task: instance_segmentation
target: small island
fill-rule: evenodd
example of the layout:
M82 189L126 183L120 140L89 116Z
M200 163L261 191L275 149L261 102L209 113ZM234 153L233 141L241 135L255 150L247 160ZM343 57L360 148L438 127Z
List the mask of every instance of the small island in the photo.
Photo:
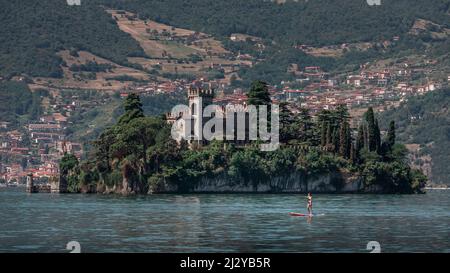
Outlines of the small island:
M423 193L427 178L421 171L413 169L408 165L407 150L404 145L396 143L395 123L391 122L385 133L380 130L376 116L372 108L368 109L363 118L354 128L347 108L341 105L332 110L323 110L313 116L305 108L296 114L289 110L289 104L280 103L280 148L274 151L259 151L259 140L242 144L226 141L212 141L201 145L175 140L171 137L171 125L166 116L145 117L139 95L131 94L124 101L125 112L115 125L105 130L93 144L93 148L85 160L79 161L74 155L65 154L60 163L60 183L66 193L141 194L174 193L381 193L393 193L406 194ZM248 93L247 105L269 105L271 101L267 86L264 82L255 81Z

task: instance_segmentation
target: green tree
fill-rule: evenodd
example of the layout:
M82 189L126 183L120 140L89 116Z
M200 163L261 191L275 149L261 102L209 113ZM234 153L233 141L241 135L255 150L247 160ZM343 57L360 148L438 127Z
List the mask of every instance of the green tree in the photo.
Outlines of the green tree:
M390 147L394 146L396 140L395 121L391 121L389 125L387 136L387 142Z
M321 146L324 147L327 145L327 129L328 127L326 123L324 122L322 122L321 125Z
M121 116L119 120L119 124L124 124L128 123L134 119L144 117L144 112L142 108L142 104L139 95L132 93L127 96L123 106L125 111L124 115Z
M348 159L350 156L351 136L349 125L347 122L343 122L340 129L340 134L339 151L339 155L341 155L343 157Z
M337 154L338 152L339 154L340 146L340 136L339 131L341 130L336 129L334 130L333 131L332 140L333 152Z
M294 138L293 131L293 120L294 120L292 112L287 108L288 104L284 102L280 104L280 115L279 119L280 125L280 140L282 143L286 143Z
M376 118L372 107L370 107L367 111L364 116L367 124L368 144L368 147L369 151L379 151L380 146L381 142L380 137L380 130L378 124L378 122Z
M362 124L360 124L358 130L356 144L356 153L359 154L361 150L363 150L365 147L365 140L364 125Z
M253 105L257 106L262 105L269 105L271 104L271 100L269 92L267 83L262 81L257 81L253 82L249 91L247 95L248 99L247 100L248 105Z
M308 142L312 145L314 131L313 133L314 124L311 115L309 114L309 110L305 108L301 108L299 113L296 117L295 121L295 127L297 131L295 134L297 139L301 141L302 142Z
M79 162L77 158L72 154L65 153L61 160L59 165L60 171L62 175L67 175L76 168L79 164Z
M375 120L374 138L375 140L375 151L380 152L381 144L381 134L379 126L378 119L376 119Z
M155 144L155 140L158 133L165 125L164 121L158 118L143 117L141 118L135 118L128 124L124 128L124 132L120 136L124 139L120 143L125 143L128 147L130 152L136 155L136 159L142 160L143 166L143 174L145 175L148 169L148 163L147 151L150 146Z
M352 164L356 164L357 162L357 154L354 143L352 142L350 145L350 160Z
M326 138L326 142L327 150L329 150L331 145L333 144L333 130L331 126L332 125L328 123L327 126Z

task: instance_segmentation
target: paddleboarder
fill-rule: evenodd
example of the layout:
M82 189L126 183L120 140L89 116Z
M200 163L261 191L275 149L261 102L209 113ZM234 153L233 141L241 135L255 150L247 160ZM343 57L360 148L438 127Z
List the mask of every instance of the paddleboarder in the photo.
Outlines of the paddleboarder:
M310 192L308 194L307 201L308 199L307 204L307 209L310 216L312 215L312 196Z

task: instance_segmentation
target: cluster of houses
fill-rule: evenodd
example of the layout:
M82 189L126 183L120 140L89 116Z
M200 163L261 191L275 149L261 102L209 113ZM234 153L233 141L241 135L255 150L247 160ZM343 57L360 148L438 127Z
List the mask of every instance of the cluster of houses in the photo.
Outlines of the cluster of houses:
M83 152L83 146L79 143L74 143L66 139L66 135L65 131L68 125L68 117L60 112L53 112L42 116L35 123L31 123L19 128L13 127L7 122L2 122L0 134L0 184L5 185L17 185L26 183L26 177L32 175L33 178L44 182L51 178L59 175L59 161L66 152L71 153L81 159ZM67 104L58 105L60 104L51 105L50 109L56 109L69 111L73 111L78 104L73 101Z
M296 80L296 83L300 82L305 87L299 88L292 88L292 83L283 83L282 90L278 92L276 99L292 102L299 102L295 105L310 109L313 114L323 109L331 109L338 105L346 105L349 109L361 107L381 105L389 107L397 102L406 100L408 96L421 95L441 88L445 83L431 81L416 83L412 80L413 75L418 75L418 78L424 78L426 72L422 69L409 69L407 64L403 68L383 69L379 71L368 71L363 68L359 74L337 76L332 78L328 74L323 72L320 67L306 67L303 71L299 71L297 67L290 67L291 71L303 78ZM448 81L450 83L450 75Z
M373 70L362 68L359 74L345 74L332 77L318 66L311 66L300 69L298 65L293 64L287 70L298 77L294 82L281 82L281 86L268 86L273 102L293 102L294 107L300 107L309 109L312 115L324 109L332 109L339 105L345 105L350 109L381 105L389 108L405 100L410 96L421 95L440 88L446 83L430 81L425 82L417 82L412 80L413 77L424 79L427 72L424 68L414 68L407 64L401 64L396 68ZM120 96L125 97L132 92L143 95L162 94L169 94L187 91L192 82L185 80L178 80L164 83L151 83L128 90L123 90ZM220 105L235 104L243 104L247 98L243 89L237 88L230 90L226 84L219 80L208 80L203 78L198 80L208 85L216 86L214 103ZM301 85L301 88L295 87ZM450 82L450 75L448 81Z
M184 80L175 80L177 81L163 82L152 82L146 83L136 87L129 87L128 89L124 89L120 91L120 97L125 98L131 93L135 93L141 95L167 94L175 93L180 91L186 86L187 82Z

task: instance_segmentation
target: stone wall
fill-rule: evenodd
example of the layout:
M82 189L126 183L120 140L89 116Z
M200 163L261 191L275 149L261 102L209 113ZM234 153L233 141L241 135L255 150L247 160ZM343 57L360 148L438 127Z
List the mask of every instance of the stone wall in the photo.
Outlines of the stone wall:
M26 191L30 193L66 193L67 191L67 184L64 179L63 179L59 177L51 177L49 178L49 182L50 183L46 184L35 185L33 179L33 175L30 173L27 177Z

